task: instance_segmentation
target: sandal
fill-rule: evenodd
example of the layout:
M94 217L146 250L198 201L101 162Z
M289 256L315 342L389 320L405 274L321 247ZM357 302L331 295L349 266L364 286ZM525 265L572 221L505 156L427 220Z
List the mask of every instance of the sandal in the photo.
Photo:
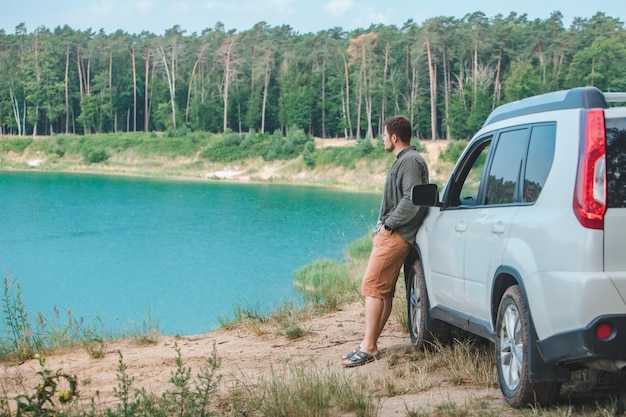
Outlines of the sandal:
M353 356L360 350L360 346L358 346L348 353L342 356L342 359L345 360L349 359Z
M363 365L371 362L377 360L381 354L375 355L370 354L359 349L358 351L354 353L351 357L346 359L343 363L343 367L354 367Z

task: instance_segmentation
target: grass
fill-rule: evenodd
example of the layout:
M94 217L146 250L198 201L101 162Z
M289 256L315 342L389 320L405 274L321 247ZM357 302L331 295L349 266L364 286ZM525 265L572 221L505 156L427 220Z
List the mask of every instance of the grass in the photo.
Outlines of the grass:
M6 329L4 336L0 338L0 363L20 363L37 355L67 350L80 345L91 357L96 358L102 357L105 353L108 341L124 337L133 340L138 344L154 344L160 332L157 324L148 315L140 328L136 326L133 330L123 334L116 334L106 331L98 318L89 323L75 319L69 309L63 319L60 311L55 307L53 319L49 319L40 314L32 321L23 302L20 283L13 277L7 276L3 282L2 311Z
M234 415L289 416L335 416L341 413L349 413L354 416L371 417L377 416L380 408L377 398L371 395L371 387L360 385L345 374L328 369L320 369L314 364L304 367L289 366L286 371L279 374L272 372L269 377L260 377L257 381L239 380L228 395L232 400Z

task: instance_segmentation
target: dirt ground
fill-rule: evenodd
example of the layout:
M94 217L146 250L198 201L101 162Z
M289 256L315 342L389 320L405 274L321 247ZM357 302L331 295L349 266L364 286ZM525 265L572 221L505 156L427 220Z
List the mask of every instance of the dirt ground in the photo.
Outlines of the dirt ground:
M61 369L63 373L77 376L81 399L94 399L101 409L116 407L114 388L118 387L117 372L121 353L129 376L134 377L133 388L145 388L148 392L159 393L172 386L169 380L176 367L176 345L179 349L185 365L191 367L194 376L205 366L214 346L221 365L218 372L222 376L221 391L238 382L257 383L259 375L267 377L272 371L276 375L282 372L288 373L291 366L314 366L319 369L345 373L351 378L377 378L381 381L396 377L397 368L388 363L393 351L410 349L410 340L392 318L380 340L382 354L379 360L361 367L346 369L341 366L341 356L356 346L361 339L363 326L362 303L358 302L346 306L340 311L313 319L301 326L309 331L303 338L292 340L274 334L258 336L247 330L216 331L198 335L181 337L159 336L156 345L140 345L130 340L108 342L104 357L93 359L81 347L47 357L46 368L54 372ZM438 372L428 376L428 383L419 382L428 389L418 387L405 394L382 398L380 416L405 416L408 410L426 411L441 403L453 401L461 407L469 401L478 400L489 402L495 407L503 407L504 403L497 389L453 384ZM17 366L5 367L0 372L0 380L11 398L27 389L31 395L41 379L36 373L42 369L37 359L31 359Z

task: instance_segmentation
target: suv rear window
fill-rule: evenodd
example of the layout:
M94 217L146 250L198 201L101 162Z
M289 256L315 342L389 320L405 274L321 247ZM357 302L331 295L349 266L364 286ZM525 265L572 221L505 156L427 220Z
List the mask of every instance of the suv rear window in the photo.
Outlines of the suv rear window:
M535 202L544 186L553 162L556 132L556 125L552 124L544 125L533 126L528 151L524 180L524 186L522 196L522 201L528 203Z
M622 208L626 207L626 118L608 118L606 121L606 161L607 165L606 169L607 181L607 208Z
M500 134L488 177L487 196L486 194L485 204L509 204L514 202L519 181L528 144L528 128L505 131Z

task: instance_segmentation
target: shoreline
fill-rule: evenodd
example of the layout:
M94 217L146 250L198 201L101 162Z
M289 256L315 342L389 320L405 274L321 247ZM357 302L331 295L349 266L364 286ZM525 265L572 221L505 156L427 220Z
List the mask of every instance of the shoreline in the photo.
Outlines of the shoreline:
M260 174L253 172L232 169L230 165L217 165L209 167L205 170L180 168L172 172L171 168L156 168L143 170L135 165L128 166L117 163L110 165L101 165L94 167L78 163L65 166L53 165L24 166L20 168L20 162L13 161L9 166L0 165L0 172L33 173L54 173L72 175L93 175L175 181L238 184L265 185L282 185L326 188L346 192L371 193L381 193L384 179L380 182L368 181L358 182L358 186L348 184L350 177L361 177L380 176L375 173L371 173L341 169L340 175L348 179L343 182L332 181L332 176L325 172L298 172L294 174L282 172L289 169L293 162L281 163L265 163L264 172ZM247 161L242 161L243 166Z

